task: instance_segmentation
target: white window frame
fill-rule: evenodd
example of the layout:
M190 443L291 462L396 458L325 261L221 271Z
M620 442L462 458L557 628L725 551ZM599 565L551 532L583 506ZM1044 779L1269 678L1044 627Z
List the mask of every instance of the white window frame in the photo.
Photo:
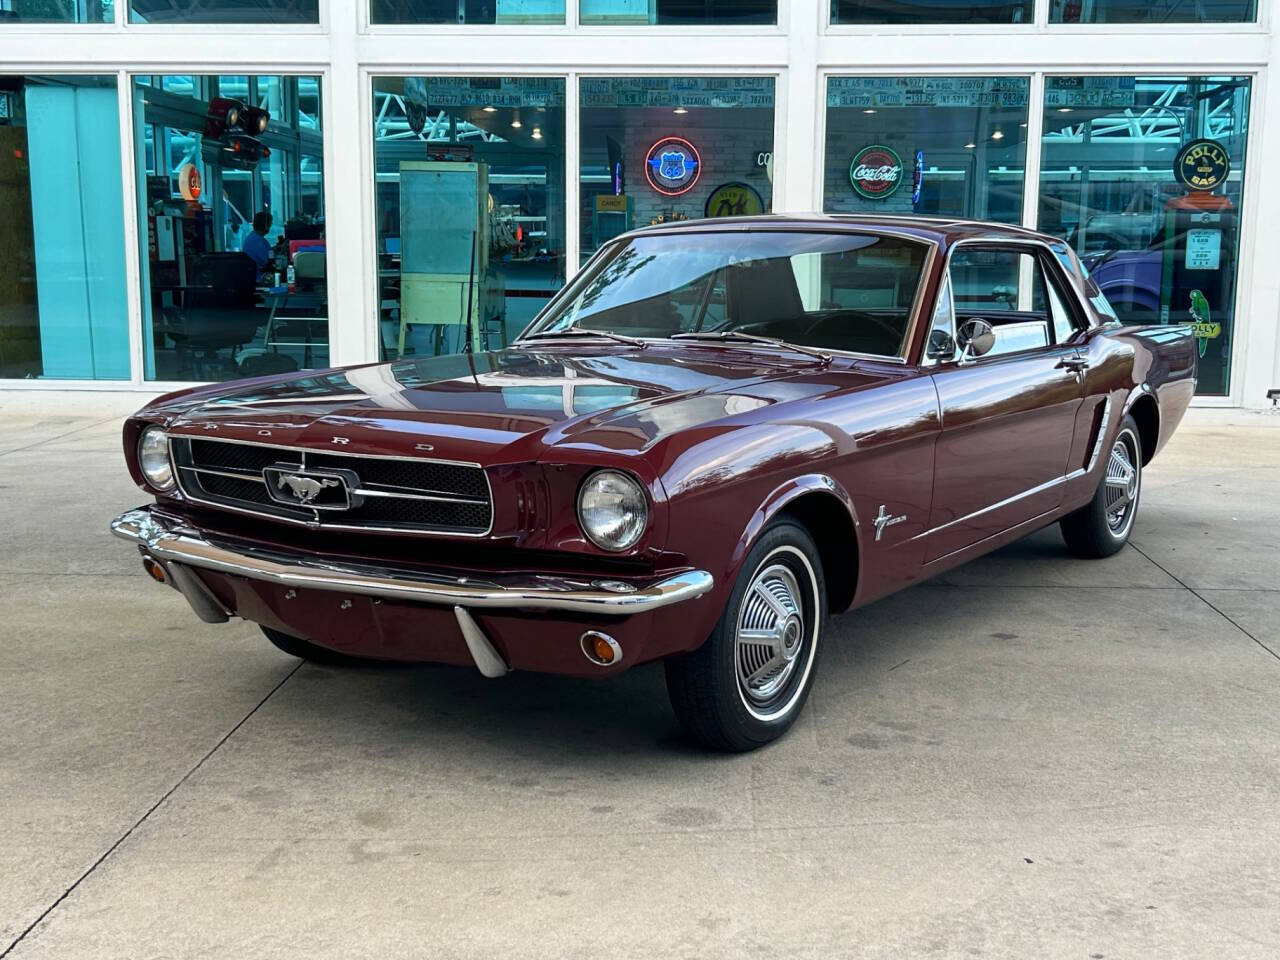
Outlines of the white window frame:
M579 81L581 77L656 75L767 75L775 78L773 209L781 213L822 209L826 80L834 75L1017 75L1030 77L1023 223L1034 225L1038 202L1044 80L1047 75L1223 74L1251 76L1252 85L1240 231L1232 366L1227 397L1197 397L1197 406L1265 406L1265 389L1280 385L1280 276L1257 265L1280 263L1280 183L1262 173L1280 153L1280 99L1271 92L1272 64L1280 58L1271 3L1260 2L1258 22L1242 24L1049 24L1049 0L1036 0L1031 23L994 25L831 25L828 0L779 0L776 24L750 27L580 26L576 0L567 0L564 25L371 25L367 0L320 0L320 22L312 25L129 24L127 0L117 0L115 21L108 24L0 24L0 35L22 58L0 67L3 74L114 74L119 95L132 376L129 381L0 380L0 389L129 390L151 393L191 385L143 381L139 230L135 192L131 85L133 74L308 74L321 76L324 194L330 263L361 263L363 270L330 270L330 356L337 365L378 359L378 298L373 170L372 83L374 76L556 76L565 78L566 265L570 274L578 261Z

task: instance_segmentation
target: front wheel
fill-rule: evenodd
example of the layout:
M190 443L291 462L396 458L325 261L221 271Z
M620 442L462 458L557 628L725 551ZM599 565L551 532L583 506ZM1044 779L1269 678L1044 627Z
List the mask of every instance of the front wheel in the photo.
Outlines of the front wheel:
M1108 557L1119 551L1128 540L1132 530L1139 502L1142 462L1142 447L1136 423L1131 416L1126 416L1111 446L1103 476L1092 500L1083 507L1060 520L1061 531L1069 550L1075 555L1088 558Z
M817 550L807 530L790 520L779 520L764 530L746 558L725 608L708 641L693 652L666 660L666 680L671 703L682 725L695 740L710 748L729 751L751 751L779 737L789 729L802 708L811 687L826 614L825 582Z

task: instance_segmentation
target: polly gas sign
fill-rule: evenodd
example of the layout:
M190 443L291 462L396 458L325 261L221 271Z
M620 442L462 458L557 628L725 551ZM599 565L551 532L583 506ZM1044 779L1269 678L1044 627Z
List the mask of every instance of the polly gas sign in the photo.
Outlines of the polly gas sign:
M1230 158L1225 148L1216 141L1208 139L1197 139L1182 146L1175 157L1173 168L1176 178L1187 188L1198 191L1212 191L1226 180L1231 169Z
M861 149L852 160L849 173L851 183L855 192L864 198L872 200L886 199L894 193L902 183L903 165L900 156L891 148L881 145L870 145Z

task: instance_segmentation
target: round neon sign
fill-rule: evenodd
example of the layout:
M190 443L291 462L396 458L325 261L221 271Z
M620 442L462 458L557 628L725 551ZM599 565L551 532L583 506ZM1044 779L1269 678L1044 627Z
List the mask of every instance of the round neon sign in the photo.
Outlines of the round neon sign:
M690 190L698 180L701 164L697 149L688 140L675 136L663 138L655 142L649 149L646 156L645 173L650 186L658 192L668 196L678 196Z
M877 144L864 147L856 154L851 163L849 175L854 191L864 198L871 200L887 199L899 188L902 179L903 167L901 159L894 149Z

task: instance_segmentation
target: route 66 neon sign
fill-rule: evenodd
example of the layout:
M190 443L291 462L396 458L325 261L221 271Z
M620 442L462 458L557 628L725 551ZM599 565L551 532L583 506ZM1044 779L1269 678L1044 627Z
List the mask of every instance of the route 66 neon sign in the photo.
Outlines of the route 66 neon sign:
M649 149L646 156L645 172L649 185L658 192L668 196L678 196L690 190L697 181L701 171L701 160L697 150L692 143L682 138L673 136L663 138L655 142Z

